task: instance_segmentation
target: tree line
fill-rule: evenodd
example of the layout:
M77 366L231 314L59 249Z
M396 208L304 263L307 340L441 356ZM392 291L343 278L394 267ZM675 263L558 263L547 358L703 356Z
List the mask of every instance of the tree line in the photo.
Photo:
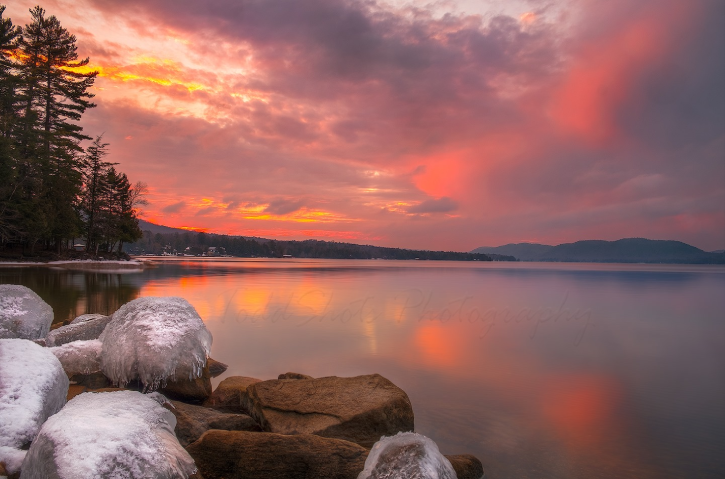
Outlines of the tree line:
M73 248L74 238L84 238L87 251L94 253L122 251L124 243L132 242L142 237L135 210L142 203L146 188L142 182L132 185L126 175L105 159L108 146L100 136L94 139L83 133L83 129L78 123L85 111L96 106L92 101L94 96L90 91L99 72L86 72L89 58L79 59L75 37L64 28L55 16L48 16L43 8L37 6L30 10L31 22L23 27L14 25L12 19L4 17L5 6L0 5L0 249L19 249L24 254L33 254L40 249L60 253ZM87 148L82 145L92 140Z
M147 230L142 238L135 242L126 245L126 251L132 254L190 254L194 256L204 254L212 247L229 255L237 257L283 257L287 255L297 258L360 259L433 260L468 261L516 261L512 256L442 251L413 250L338 242L314 240L294 241L278 241L259 238L249 238L200 232L153 233Z

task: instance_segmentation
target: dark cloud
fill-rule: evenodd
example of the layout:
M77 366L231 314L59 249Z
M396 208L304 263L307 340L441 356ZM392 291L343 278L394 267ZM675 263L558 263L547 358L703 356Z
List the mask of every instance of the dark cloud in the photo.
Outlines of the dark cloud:
M304 205L304 201L300 200L278 198L270 201L268 206L264 210L264 212L269 213L276 215L285 215L296 211L300 209Z
M426 200L416 205L412 206L407 209L408 213L424 214L425 213L445 213L455 211L458 207L458 203L447 197L443 197L438 199L432 199Z
M179 202L171 204L165 207L160 210L166 213L171 214L180 212L182 210L186 207L186 205L185 201L179 201Z

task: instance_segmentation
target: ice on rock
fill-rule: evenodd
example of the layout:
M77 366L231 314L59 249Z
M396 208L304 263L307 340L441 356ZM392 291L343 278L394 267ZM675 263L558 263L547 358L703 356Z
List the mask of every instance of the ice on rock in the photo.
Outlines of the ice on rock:
M364 470L358 475L358 479L456 479L457 476L450 462L440 452L434 441L420 434L409 432L401 432L394 436L384 437L374 444L365 462Z
M11 473L17 471L25 453L24 449L35 438L42 424L51 416L60 410L66 402L69 381L58 359L47 349L28 340L20 339L0 339L0 461L4 462Z
M102 393L86 393L76 396L57 414L46 421L29 450L23 464L22 479L94 479L187 478L197 470L194 461L178 442L174 432L176 421L173 413L159 405L159 398L132 391L119 391Z
M90 340L86 341L76 341L65 344L61 346L48 348L58 359L68 377L92 374L101 370L100 357L102 347L102 343L98 340Z
M62 326L49 332L45 339L46 346L60 346L67 343L80 340L87 340L98 339L111 319L110 316L90 314L78 317L68 325ZM82 322L77 320L83 318Z
M93 313L85 314L79 316L72 320L70 324L78 324L105 318L110 317L106 315Z
M4 284L0 286L0 338L19 338L33 340L43 338L47 335L53 319L53 309L34 292L25 286Z
M195 309L184 298L170 297L146 297L139 298L124 305L115 313L99 339L102 343L101 360L102 372L116 384L123 385L135 379L139 379L147 390L153 390L165 385L167 380L195 379L201 376L211 348L212 337Z

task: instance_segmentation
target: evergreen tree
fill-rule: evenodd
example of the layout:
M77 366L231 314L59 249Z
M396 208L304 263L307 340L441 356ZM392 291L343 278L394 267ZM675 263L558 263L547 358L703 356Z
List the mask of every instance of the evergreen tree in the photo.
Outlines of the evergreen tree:
M18 168L13 146L12 133L17 121L17 109L19 104L16 93L17 87L17 74L13 58L23 29L14 26L11 19L3 17L5 6L0 4L0 244L5 244L10 238L18 236L20 232L17 227L19 213L16 206L13 202L18 189Z

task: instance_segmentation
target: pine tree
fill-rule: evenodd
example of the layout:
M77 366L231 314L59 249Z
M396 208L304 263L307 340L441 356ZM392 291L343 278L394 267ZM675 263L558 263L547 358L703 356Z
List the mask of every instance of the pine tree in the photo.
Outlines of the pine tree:
M18 80L17 76L16 65L13 59L22 31L20 27L14 26L11 19L3 17L6 6L0 4L0 244L5 244L11 237L17 237L20 233L17 227L19 214L16 202L19 176L17 160L13 146L12 133L17 121L18 100L16 94Z
M100 223L107 191L106 175L107 171L113 164L105 161L104 158L107 154L108 143L102 143L102 136L98 136L87 149L83 163L83 181L85 186L82 195L80 209L84 219L85 225L84 229L87 251L96 251L101 233Z

